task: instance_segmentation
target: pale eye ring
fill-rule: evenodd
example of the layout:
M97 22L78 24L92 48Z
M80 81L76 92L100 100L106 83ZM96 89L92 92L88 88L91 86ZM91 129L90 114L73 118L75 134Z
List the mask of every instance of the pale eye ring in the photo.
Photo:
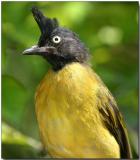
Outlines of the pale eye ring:
M52 39L53 42L57 44L58 43L60 43L61 39L61 37L59 36L54 36Z

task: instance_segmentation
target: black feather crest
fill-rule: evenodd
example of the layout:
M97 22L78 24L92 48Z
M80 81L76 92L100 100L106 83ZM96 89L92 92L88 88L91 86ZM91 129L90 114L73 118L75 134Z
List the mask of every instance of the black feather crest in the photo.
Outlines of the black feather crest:
M32 7L32 11L34 18L38 25L40 29L41 33L41 35L39 39L38 45L39 47L44 45L47 38L50 37L51 34L53 30L59 26L58 22L56 18L51 19L47 17L44 16L42 12L35 7Z

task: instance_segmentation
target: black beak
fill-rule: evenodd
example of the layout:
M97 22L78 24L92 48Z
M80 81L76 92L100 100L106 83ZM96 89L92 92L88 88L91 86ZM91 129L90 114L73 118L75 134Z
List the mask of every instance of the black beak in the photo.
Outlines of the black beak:
M55 48L50 46L49 48L49 46L39 47L36 45L37 46L32 46L31 48L24 50L22 54L25 55L43 55L43 53L48 54L52 52L52 50L56 49Z
M45 49L44 47L39 47L36 45L37 46L32 46L32 47L25 50L24 50L22 54L25 55L35 55L40 53L46 50Z

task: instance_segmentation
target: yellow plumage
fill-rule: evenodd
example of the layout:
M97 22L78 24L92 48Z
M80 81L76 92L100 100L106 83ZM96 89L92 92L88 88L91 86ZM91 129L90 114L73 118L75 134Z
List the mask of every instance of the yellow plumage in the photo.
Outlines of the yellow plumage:
M39 86L36 93L36 110L37 118L43 143L52 157L87 158L120 158L120 148L118 143L114 136L110 132L105 125L104 120L100 111L100 107L104 113L108 115L107 110L101 105L108 103L107 96L114 104L115 102L113 98L98 76L92 71L88 65L77 63L68 64L60 70L56 72L50 69L47 74ZM101 99L98 98L101 97Z

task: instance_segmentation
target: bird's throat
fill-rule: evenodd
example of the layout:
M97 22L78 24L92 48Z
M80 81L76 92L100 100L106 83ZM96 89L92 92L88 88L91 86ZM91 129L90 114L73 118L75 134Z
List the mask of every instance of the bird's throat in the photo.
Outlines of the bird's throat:
M69 64L77 61L75 58L71 57L64 57L53 54L49 54L49 55L43 57L51 64L53 71L55 71L56 72L62 69L64 69L62 68Z

